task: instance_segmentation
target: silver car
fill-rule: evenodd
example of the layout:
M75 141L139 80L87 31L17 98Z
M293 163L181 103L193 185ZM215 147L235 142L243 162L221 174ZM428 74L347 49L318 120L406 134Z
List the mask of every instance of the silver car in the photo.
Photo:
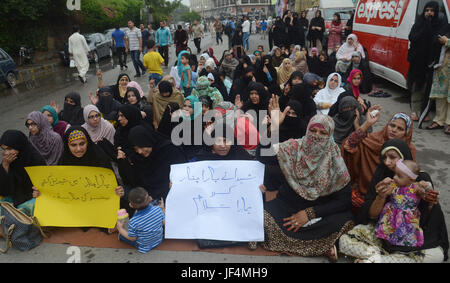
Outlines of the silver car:
M101 58L108 57L112 57L113 55L112 45L111 40L106 38L102 33L92 33L90 34L82 34L85 38L91 52L91 53L90 57L88 54L89 61L92 62L98 63L98 62Z

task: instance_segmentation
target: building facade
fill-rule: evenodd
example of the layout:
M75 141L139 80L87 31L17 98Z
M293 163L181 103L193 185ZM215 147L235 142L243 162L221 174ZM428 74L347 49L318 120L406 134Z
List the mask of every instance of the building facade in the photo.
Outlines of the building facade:
M203 18L207 19L218 18L222 18L231 16L233 17L246 15L252 18L266 18L271 15L270 11L274 9L273 8L270 2L272 0L190 0L191 4L191 10L195 11L202 15Z

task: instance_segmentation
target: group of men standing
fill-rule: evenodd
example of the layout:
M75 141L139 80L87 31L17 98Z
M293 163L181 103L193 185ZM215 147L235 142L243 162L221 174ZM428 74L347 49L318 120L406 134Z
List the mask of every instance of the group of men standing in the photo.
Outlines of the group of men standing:
M145 54L147 50L147 43L150 39L155 40L159 52L164 59L166 68L169 60L169 48L172 44L172 37L170 29L166 25L165 21L160 22L160 27L155 33L149 23L146 30L142 23L138 29L134 24L134 22L130 20L126 31L121 30L118 24L115 26L115 30L112 34L112 40L113 48L115 48L121 70L128 69L126 62L127 54L130 54L134 68L136 72L135 77L139 77L145 73L146 69L140 58L141 53ZM74 61L78 71L78 77L82 83L87 83L86 74L89 69L89 60L87 54L91 52L84 36L80 34L80 26L74 26L73 33L68 39L70 59Z

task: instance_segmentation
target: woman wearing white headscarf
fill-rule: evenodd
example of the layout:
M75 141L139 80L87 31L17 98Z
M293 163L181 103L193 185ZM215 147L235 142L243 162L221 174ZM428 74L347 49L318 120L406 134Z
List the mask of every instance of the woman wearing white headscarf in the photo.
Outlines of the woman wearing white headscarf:
M365 58L365 54L363 46L358 42L358 39L356 35L352 34L350 34L347 38L345 43L340 47L336 55L336 59L338 60L336 66L336 71L341 73L345 73L347 69L351 62L352 56L355 51L359 51L361 55L362 58Z
M327 115L331 106L336 102L339 95L346 90L341 87L342 80L341 76L337 73L333 73L328 76L326 83L326 86L318 92L314 98L314 100L317 106L317 114L323 114Z

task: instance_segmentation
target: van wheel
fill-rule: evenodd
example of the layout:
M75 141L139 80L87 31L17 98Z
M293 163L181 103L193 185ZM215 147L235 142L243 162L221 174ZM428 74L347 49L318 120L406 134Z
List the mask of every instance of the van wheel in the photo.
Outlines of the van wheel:
M17 78L15 74L11 72L7 74L6 78L6 82L7 86L12 88L16 87L17 83Z

